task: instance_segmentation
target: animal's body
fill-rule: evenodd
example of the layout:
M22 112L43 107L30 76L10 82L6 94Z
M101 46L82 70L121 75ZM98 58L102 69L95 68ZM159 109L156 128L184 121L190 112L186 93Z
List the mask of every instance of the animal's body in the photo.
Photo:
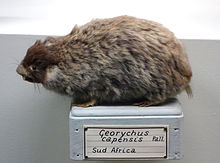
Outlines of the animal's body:
M74 28L71 33L65 36L56 38L49 37L43 42L37 41L27 52L27 54L17 69L17 72L23 76L25 80L38 83L42 83L45 88L73 97L74 103L79 106L87 106L103 104L126 103L135 103L142 106L146 106L160 103L168 98L173 97L185 89L189 90L189 84L192 74L190 66L186 54L180 41L168 29L157 23L150 21L127 16L114 17L116 18L94 20L82 26Z

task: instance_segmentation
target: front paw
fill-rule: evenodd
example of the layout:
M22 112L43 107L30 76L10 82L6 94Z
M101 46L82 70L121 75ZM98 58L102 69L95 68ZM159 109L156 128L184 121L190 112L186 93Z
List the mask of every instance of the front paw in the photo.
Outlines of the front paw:
M82 107L90 107L95 105L96 101L97 100L93 99L92 100L84 103L78 104L73 104L73 106Z

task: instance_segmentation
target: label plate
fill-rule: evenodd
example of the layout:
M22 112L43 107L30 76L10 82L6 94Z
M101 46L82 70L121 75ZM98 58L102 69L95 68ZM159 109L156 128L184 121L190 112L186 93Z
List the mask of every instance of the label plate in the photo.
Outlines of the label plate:
M167 126L140 126L142 127L136 126L131 127L127 126L125 127L117 126L119 127L107 126L86 126L85 129L85 158L92 159L96 158L101 159L150 159L154 158L157 159L162 159L167 158Z

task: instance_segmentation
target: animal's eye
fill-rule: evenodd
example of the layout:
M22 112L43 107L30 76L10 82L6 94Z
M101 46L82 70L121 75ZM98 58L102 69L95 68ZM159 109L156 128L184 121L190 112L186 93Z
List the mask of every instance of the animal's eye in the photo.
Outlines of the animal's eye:
M37 66L35 65L31 65L30 68L32 71L36 71L37 70Z

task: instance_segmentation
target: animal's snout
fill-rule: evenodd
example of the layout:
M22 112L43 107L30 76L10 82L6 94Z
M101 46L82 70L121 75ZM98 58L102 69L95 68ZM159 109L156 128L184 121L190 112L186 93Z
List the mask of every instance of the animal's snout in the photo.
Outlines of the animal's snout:
M31 82L39 83L39 81L38 81L31 76L30 73L28 73L24 66L20 64L17 68L16 71L18 74L22 76L23 80Z
M17 68L16 71L18 74L24 77L25 76L27 76L27 72L24 67L24 66L20 64Z

